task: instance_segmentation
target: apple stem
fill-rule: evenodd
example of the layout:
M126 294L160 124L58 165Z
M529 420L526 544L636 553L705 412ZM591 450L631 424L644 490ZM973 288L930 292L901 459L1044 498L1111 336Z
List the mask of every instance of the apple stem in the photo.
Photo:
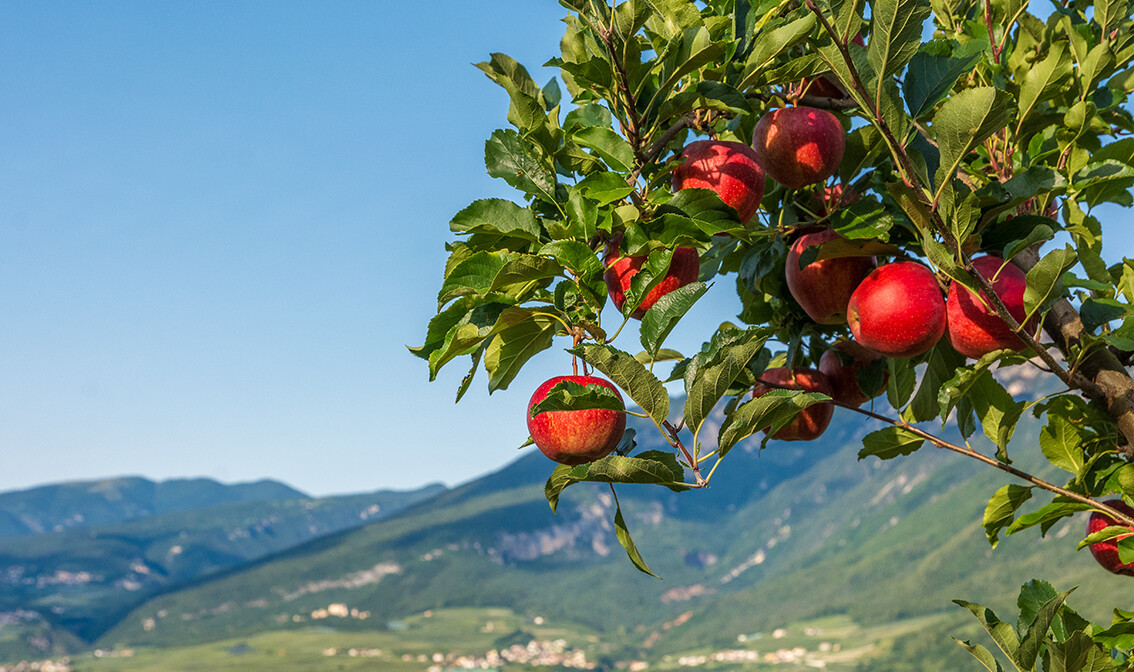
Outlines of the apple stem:
M662 423L663 429L670 434L668 438L670 444L678 449L684 457L686 464L691 471L696 484L691 487L701 488L705 487L707 483L706 479L702 477L698 461L690 453L678 436L679 428L675 427L672 423L667 420Z

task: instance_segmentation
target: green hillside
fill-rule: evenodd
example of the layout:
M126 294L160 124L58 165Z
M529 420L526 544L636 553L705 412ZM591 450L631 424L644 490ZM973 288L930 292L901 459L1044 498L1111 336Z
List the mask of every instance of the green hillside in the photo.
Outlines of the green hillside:
M409 492L388 491L320 499L296 498L233 502L202 507L190 492L177 507L171 499L163 505L183 509L196 500L192 508L106 525L0 539L0 660L81 650L125 614L154 595L201 578L298 545L317 537L379 519L443 492L443 486L430 486ZM286 494L295 490L263 489L262 494Z
M583 484L569 488L556 516L545 505L541 488L553 465L531 453L499 472L450 491L384 521L327 537L193 587L158 597L134 611L97 642L104 647L174 647L285 631L307 632L313 625L341 632L385 631L390 623L424 611L451 608L506 608L522 616L592 630L621 657L659 660L688 651L737 647L738 638L824 617L841 617L864 629L887 627L885 638L870 643L870 654L925 652L934 661L916 669L964 669L967 657L944 633L970 631L953 597L981 601L1008 613L1020 583L1037 576L1063 587L1081 585L1071 603L1087 616L1102 620L1109 616L1091 610L1101 596L1126 587L1121 578L1102 573L1087 554L1073 552L1078 521L1054 529L1046 540L1027 532L990 550L978 522L986 500L1002 481L998 475L960 457L927 448L907 458L886 462L856 459L862 436L874 427L842 411L824 438L811 444L772 444L760 453L756 440L732 452L710 490L680 495L650 488L622 487L620 496L629 527L645 557L664 581L636 573L613 537L612 504L607 490ZM1036 428L1022 425L1012 445L1035 446ZM322 614L332 605L342 605L350 615L331 619ZM872 657L866 669L891 670L884 663ZM653 434L641 427L646 449ZM911 629L887 625L902 622L917 624Z

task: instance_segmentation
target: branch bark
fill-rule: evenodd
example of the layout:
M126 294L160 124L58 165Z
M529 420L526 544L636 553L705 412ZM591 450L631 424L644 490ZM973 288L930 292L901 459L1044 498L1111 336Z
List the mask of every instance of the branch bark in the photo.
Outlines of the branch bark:
M1101 406L1115 421L1126 442L1122 449L1128 457L1134 458L1134 379L1114 354L1108 348L1095 348L1074 366L1075 375L1070 384L1083 391L1086 397ZM1060 299L1050 309L1044 319L1044 330L1053 340L1058 348L1067 356L1079 347L1085 329L1078 313L1067 299ZM1038 252L1030 249L1019 253L1012 261L1025 272L1039 261Z

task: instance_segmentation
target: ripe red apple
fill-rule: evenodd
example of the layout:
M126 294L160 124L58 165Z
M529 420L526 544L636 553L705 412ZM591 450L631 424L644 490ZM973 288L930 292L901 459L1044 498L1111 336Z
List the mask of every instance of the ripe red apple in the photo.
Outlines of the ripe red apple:
M612 389L621 401L621 395L613 384L601 378L575 375L553 377L538 387L529 401L527 423L530 436L540 451L553 461L569 465L576 465L594 461L608 455L618 446L626 427L626 414L608 409L586 409L570 411L549 411L532 417L530 411L533 406L543 400L554 385L562 381L571 381L585 386L598 385Z
M823 181L835 173L842 159L845 148L845 132L835 115L828 111L802 106L796 106L774 110L762 116L755 126L753 146L767 174L786 187L794 189Z
M872 257L838 257L814 261L801 269L799 264L801 255L808 248L843 238L832 228L800 236L790 247L785 266L786 282L790 293L814 322L821 324L844 324L847 318L847 305L851 295L859 284L877 265Z
M681 189L692 188L711 189L719 195L722 201L736 209L741 223L747 223L755 214L760 205L765 189L765 174L753 149L741 142L702 140L688 144L682 152L683 162L672 174L672 188L675 193Z
M636 319L642 319L648 309L654 305L662 296L696 280L699 273L699 257L695 248L677 247L674 252L667 274L654 288L650 290L631 316ZM620 312L626 300L626 294L633 278L641 269L647 258L646 256L625 256L616 258L608 257L604 278L611 298L617 308Z
M1089 546L1091 553L1099 564L1112 573L1130 576L1134 576L1134 563L1122 563L1117 549L1117 541L1130 535L1124 535L1117 538L1096 543ZM1123 525L1110 516L1098 511L1093 511L1089 518L1087 528L1088 535L1110 526ZM1129 516L1134 516L1134 509L1121 500L1112 500L1104 503L1112 508ZM1134 533L1134 528L1126 527Z
M979 297L970 290L955 282L950 284L946 301L949 338L954 348L963 355L976 359L994 350L1007 349L1019 351L1026 348L1024 341L1015 333L1008 326L987 303L989 297L983 290ZM1023 297L1026 286L1026 274L1013 264L1004 265L1003 259L992 255L973 259L973 266L981 276L989 280L995 293L1018 323L1023 323L1025 316ZM1038 328L1038 323L1033 321L1025 325L1025 329L1034 336Z
M884 391L884 386L873 395L864 393L857 378L857 372L869 366L874 362L883 359L881 355L868 349L853 341L839 341L822 355L819 362L819 371L827 376L834 391L833 398L843 403L854 406L860 406ZM888 371L883 375L883 384L888 378Z
M878 267L866 277L854 291L847 306L847 320L854 339L860 344L885 356L903 358L916 356L932 349L946 330L946 305L935 276L926 266L915 262L897 262Z
M819 437L829 425L833 416L834 406L831 402L823 402L809 407L799 412L793 420L770 437L774 439L788 441L808 441ZM779 367L766 370L760 377L761 381L784 387L820 393L833 397L834 390L828 378L822 373L813 369L797 367L792 370L787 367ZM753 390L753 398L760 397L776 388L758 384ZM769 428L764 428L766 434Z

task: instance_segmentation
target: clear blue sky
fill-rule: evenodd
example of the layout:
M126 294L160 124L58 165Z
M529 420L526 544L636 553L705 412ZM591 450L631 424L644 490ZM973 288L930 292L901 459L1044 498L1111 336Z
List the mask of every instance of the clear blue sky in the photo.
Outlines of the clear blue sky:
M160 478L204 475L230 481L275 477L317 495L439 482L457 483L511 461L527 435L522 416L530 390L549 376L569 370L568 356L545 356L506 391L487 396L483 374L460 406L451 402L463 368L456 364L431 385L424 365L403 346L420 343L434 310L450 216L474 199L513 193L483 172L483 142L494 129L506 125L507 97L471 65L500 50L526 63L541 83L554 74L537 68L557 50L564 11L556 2L265 2L9 2L0 11L0 452L0 489L128 473ZM693 321L704 327L731 317L738 303L725 281L694 310ZM691 350L697 328L676 333L676 345Z

